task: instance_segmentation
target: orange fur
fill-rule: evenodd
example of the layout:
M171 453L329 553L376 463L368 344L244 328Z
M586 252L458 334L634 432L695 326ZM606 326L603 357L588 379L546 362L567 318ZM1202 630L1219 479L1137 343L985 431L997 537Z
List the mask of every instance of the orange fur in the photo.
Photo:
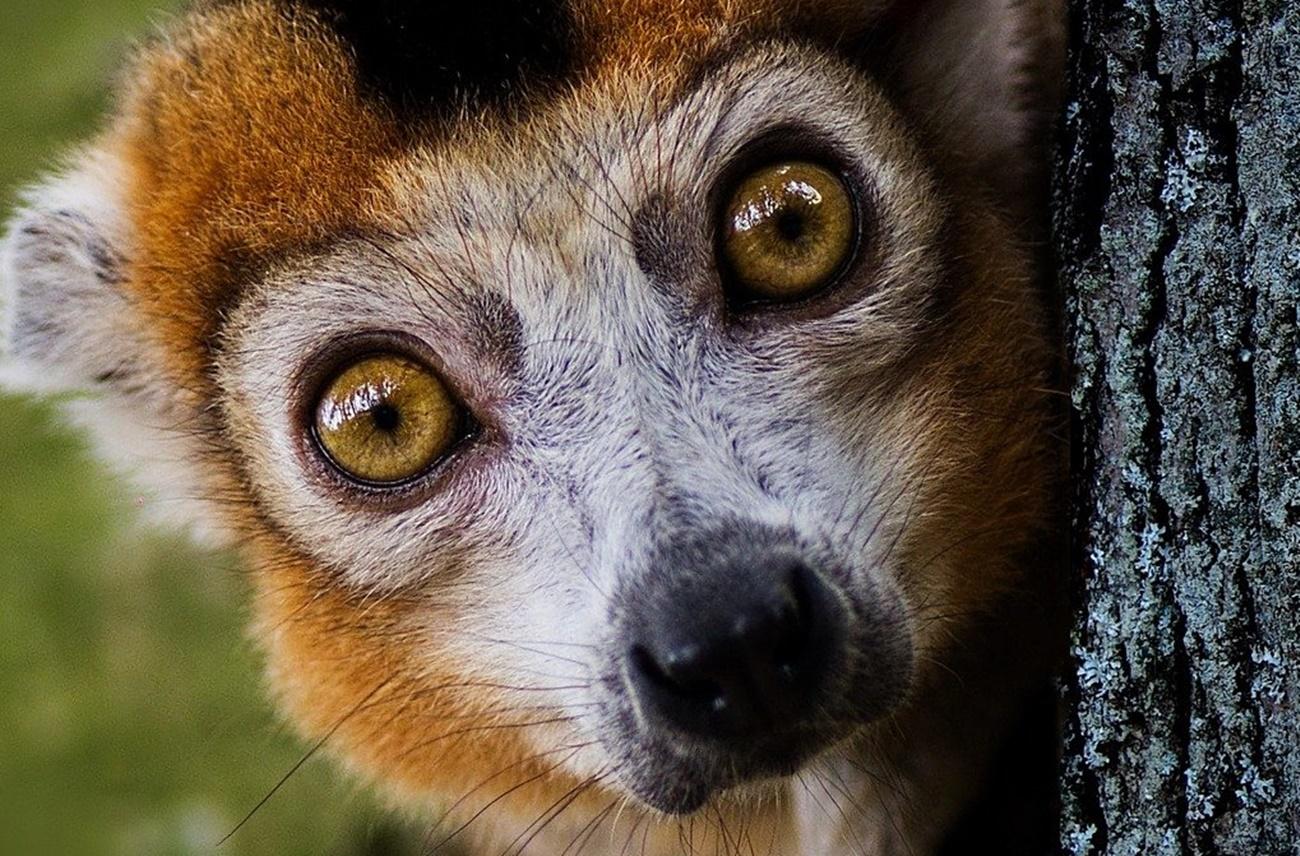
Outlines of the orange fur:
M427 805L431 792L441 796L435 812L455 808L452 820L436 834L445 835L479 810L503 812L511 822L487 814L487 835L480 829L475 837L508 841L528 832L531 820L545 818L572 793L576 797L564 812L586 819L623 800L601 787L584 788L588 781L556 768L570 751L537 752L523 745L514 726L553 719L557 713L529 709L528 693L516 694L483 685L446 663L431 667L419 652L408 616L428 603L397 598L367 600L349 594L321 577L309 562L296 558L292 547L263 532L249 545L255 568L257 635L269 656L269 676L281 702L309 740L326 742L331 753L345 756L364 777L380 782L405 805ZM681 833L676 823L656 824L644 809L626 805L621 833L639 847L643 840L659 848L677 845ZM749 804L720 808L728 828L743 828L756 841L772 840L783 823L783 813ZM722 844L723 826L689 830L692 846L706 852ZM508 802L499 805L496 798L508 792Z
M597 58L594 63L601 68L626 68L649 64L668 72L704 55L727 40L760 29L773 29L789 5L771 0L684 0L665 4L657 0L598 0L581 6L584 53Z
M320 25L255 2L201 14L173 40L151 47L138 71L117 137L132 169L130 212L138 242L130 284L138 301L150 310L185 382L201 375L216 322L243 270L274 254L372 222L382 201L374 192L385 162L401 147L401 133L377 108L356 96L348 55Z
M535 721L547 717L536 712L512 713L508 708L528 705L527 698L502 698L502 693L456 671L454 663L428 664L417 649L418 639L407 617L425 604L399 598L367 599L331 583L288 545L263 532L253 543L259 638L268 651L271 680L287 710L311 739L331 738L331 750L345 748L359 768L411 798L421 799L435 787L454 795L500 769L521 781L553 765L544 758L534 760L508 728L495 735L484 730L496 724Z

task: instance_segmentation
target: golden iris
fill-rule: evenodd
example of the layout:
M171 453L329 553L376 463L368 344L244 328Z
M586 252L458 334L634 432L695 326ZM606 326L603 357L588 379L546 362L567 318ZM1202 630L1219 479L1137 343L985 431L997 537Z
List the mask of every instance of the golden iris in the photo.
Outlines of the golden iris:
M721 247L729 268L745 291L760 298L791 301L826 285L844 268L854 248L855 214L853 198L841 178L824 167L809 162L796 161L771 164L749 175L740 183L726 207Z
M429 468L454 445L461 422L460 408L436 375L419 362L393 353L366 356L344 367L324 388L315 411L315 431L321 448L338 468L353 478L369 483L394 484L413 478Z

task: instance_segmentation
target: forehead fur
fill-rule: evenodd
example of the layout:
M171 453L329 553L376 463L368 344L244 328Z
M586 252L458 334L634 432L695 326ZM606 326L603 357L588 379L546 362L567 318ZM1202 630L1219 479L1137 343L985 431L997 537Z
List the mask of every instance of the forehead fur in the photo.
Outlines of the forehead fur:
M241 267L276 249L316 241L337 230L355 227L373 217L375 176L401 145L399 129L375 106L357 96L349 54L323 26L304 17L282 15L262 4L247 3L196 14L182 33L153 47L144 57L119 131L123 155L132 173L127 203L135 237L131 283L141 304L152 311L187 376L201 371L202 351Z
M765 0L566 0L497 0L453 6L379 0L370 3L305 0L214 0L188 15L172 35L145 50L110 142L131 168L127 205L135 237L132 287L141 304L158 318L159 331L186 378L201 372L207 348L236 283L271 256L382 223L394 202L382 190L381 176L403 152L453 129L541 109L552 93L571 93L596 79L649 67L668 88L685 79L700 61L730 44L788 29L803 30L804 5ZM829 1L816 17L832 29L837 4Z

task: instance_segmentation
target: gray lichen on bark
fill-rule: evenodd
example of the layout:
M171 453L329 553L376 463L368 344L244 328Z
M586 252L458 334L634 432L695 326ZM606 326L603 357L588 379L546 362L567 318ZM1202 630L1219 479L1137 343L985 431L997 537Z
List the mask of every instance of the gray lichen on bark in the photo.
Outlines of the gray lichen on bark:
M1063 843L1071 854L1300 853L1300 385L1297 304L1300 299L1300 4L1290 0L1080 0L1074 4L1070 94L1055 190L1055 243L1060 259L1075 422L1074 550L1076 622L1065 684L1067 707Z

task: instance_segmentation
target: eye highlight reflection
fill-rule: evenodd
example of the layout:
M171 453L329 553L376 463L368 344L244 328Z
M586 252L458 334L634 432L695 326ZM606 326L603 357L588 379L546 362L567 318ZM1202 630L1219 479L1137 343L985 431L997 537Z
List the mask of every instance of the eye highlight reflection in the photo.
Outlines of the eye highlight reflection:
M838 175L815 163L800 161L775 163L751 173L740 182L724 210L721 226L721 250L725 267L734 277L743 296L779 301L798 299L828 285L845 267L853 255L857 223L852 194Z
M455 444L464 421L463 411L440 380L427 366L399 354L372 354L348 364L325 386L315 407L314 436L323 453L338 470L358 481L383 485L397 484L416 477L437 463Z

